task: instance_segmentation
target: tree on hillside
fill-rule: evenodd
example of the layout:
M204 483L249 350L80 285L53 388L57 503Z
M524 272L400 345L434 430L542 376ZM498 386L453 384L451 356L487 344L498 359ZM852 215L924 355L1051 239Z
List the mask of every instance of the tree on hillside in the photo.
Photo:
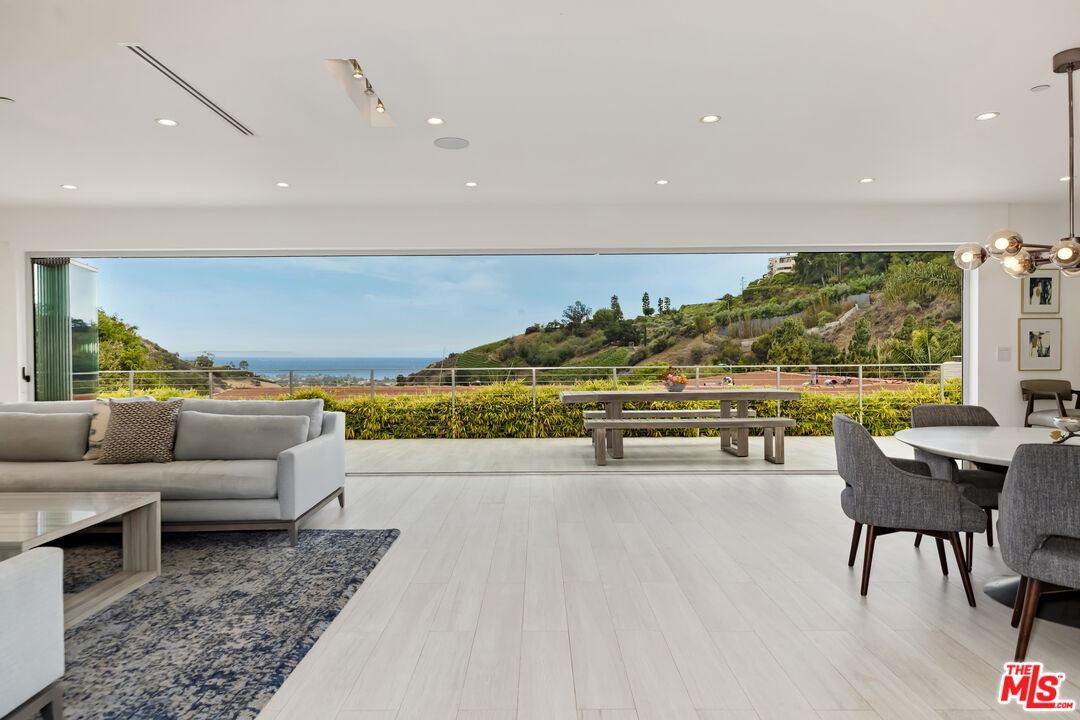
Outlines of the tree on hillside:
M779 326L770 332L771 342L768 352L767 360L770 364L789 365L802 365L811 363L813 358L810 344L806 337L805 328L801 321L794 317L789 317Z
M961 354L962 348L962 334L959 328L950 321L945 323L939 328L932 325L928 318L923 324L911 332L910 341L905 341L898 338L889 341L885 347L889 363L930 363L934 364L949 361L954 356Z
M241 360L238 365L239 369L244 371L248 371L250 366L249 365L248 361L244 360Z
M707 333L715 327L715 320L712 316L702 310L696 314L693 321L695 329L701 335L702 339L705 339Z
M580 328L589 317L592 310L579 300L566 307L563 312L563 316L566 320L567 326L573 330Z
M883 291L886 300L905 303L910 302L926 303L939 296L950 298L959 298L962 287L962 271L952 263L937 259L932 261L918 261L907 263L893 264L888 270Z
M623 312L620 305L618 296L613 294L610 300L610 309L615 313L616 319L623 320Z
M642 334L642 344L647 346L648 338L648 318L652 316L655 312L655 310L651 305L649 293L647 291L643 293L642 300L643 329Z
M664 313L671 313L672 311L671 306L671 302L669 297L665 296L663 299L664 307Z
M147 350L137 332L137 327L126 323L116 315L108 315L104 310L98 309L99 363L100 370L138 370L151 369Z
M846 362L853 363L863 363L876 362L878 358L877 346L871 346L871 333L869 320L863 316L856 324L853 336L849 342L845 358Z
M194 366L201 368L210 368L214 366L215 360L215 354L207 352L197 356L194 361Z

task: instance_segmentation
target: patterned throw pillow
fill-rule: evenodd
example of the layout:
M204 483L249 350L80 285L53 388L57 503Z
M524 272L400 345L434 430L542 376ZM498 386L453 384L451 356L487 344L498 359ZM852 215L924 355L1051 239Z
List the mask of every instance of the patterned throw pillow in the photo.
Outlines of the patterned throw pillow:
M179 411L182 404L181 399L159 402L110 402L110 418L103 443L99 464L125 464L145 462L171 462L173 458L173 448Z
M101 457L101 449L110 417L110 400L104 399L97 399L94 405L93 416L90 426L87 450L82 460L95 460ZM137 397L117 400L117 402L138 402L153 401L153 397L147 396Z

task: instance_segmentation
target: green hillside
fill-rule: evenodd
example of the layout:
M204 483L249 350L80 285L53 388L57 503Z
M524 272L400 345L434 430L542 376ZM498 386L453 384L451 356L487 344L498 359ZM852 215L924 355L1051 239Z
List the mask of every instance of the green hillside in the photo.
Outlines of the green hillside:
M454 354L438 364L442 367L481 368L512 366L609 366L664 363L676 365L725 364L938 363L961 353L960 306L961 274L947 253L801 253L796 256L794 271L751 281L739 295L727 294L714 300L673 306L669 298L612 298L609 307L593 309L575 300L558 319L532 324L520 334ZM852 300L869 296L869 305Z

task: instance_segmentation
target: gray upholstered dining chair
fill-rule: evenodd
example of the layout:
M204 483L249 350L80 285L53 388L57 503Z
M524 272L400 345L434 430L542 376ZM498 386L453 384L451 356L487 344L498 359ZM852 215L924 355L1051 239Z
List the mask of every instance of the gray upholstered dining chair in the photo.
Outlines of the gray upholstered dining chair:
M982 508L986 516L987 544L993 548L993 510L998 509L998 498L1005 480L1006 467L979 464L975 469L960 469L953 459L915 449L915 459L927 463L933 476L952 480L961 485L964 496ZM911 411L911 427L969 426L998 426L997 421L989 411L979 406L965 405L926 404L913 407ZM969 573L972 567L973 535L968 533L966 539L966 557ZM919 546L921 537L917 537L915 545Z
M962 496L959 486L950 480L932 477L924 462L887 458L864 427L846 415L839 414L832 416L838 472L847 484L841 494L841 506L846 515L855 522L848 566L853 566L862 525L867 526L860 595L867 594L876 537L895 532L917 532L936 538L943 575L948 573L944 544L947 539L952 546L969 605L975 607L975 600L959 537L959 532L982 532L985 525L985 515L979 507Z
M1025 427L1038 426L1055 427L1052 420L1056 417L1080 417L1080 391L1074 390L1068 380L1046 379L1032 379L1020 381L1022 398L1027 401L1025 412ZM1037 400L1054 400L1057 407L1034 408ZM1074 408L1065 408L1065 402L1071 402L1074 396L1077 398Z
M998 527L1002 557L1007 566L1022 575L1014 607L1012 625L1019 628L1015 657L1018 662L1025 659L1040 596L1044 593L1080 588L1080 446L1021 445L1014 454L1001 497Z

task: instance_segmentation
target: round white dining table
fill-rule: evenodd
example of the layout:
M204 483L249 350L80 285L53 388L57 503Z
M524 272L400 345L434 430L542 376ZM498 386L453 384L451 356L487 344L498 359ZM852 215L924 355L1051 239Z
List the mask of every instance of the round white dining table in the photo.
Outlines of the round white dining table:
M1054 440L1049 436L1053 429L1045 427L999 427L948 426L914 428L898 431L894 437L908 445L936 455L992 465L1009 466L1017 446L1027 444L1051 444ZM1062 592L1044 595L1039 604L1038 618L1080 628L1080 592ZM1010 607L1014 605L1019 576L1005 576L990 580L984 586L984 591L989 597ZM1080 445L1080 436L1065 442L1071 445Z
M1017 447L1024 444L1050 444L1054 440L1049 436L1053 428L1041 427L998 427L950 426L946 427L921 427L898 431L894 437L904 443L933 454L964 460L1002 466L1008 466ZM1066 444L1080 444L1080 438L1068 440Z

